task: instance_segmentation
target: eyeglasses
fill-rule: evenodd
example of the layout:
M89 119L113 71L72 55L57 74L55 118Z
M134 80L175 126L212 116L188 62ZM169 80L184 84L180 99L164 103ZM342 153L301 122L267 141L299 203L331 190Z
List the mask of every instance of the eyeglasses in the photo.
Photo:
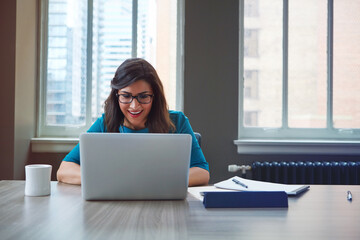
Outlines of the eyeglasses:
M133 100L135 98L141 104L149 104L154 96L155 95L145 94L140 94L136 96L132 96L131 94L120 94L116 93L116 97L117 97L120 103L126 104L130 104Z

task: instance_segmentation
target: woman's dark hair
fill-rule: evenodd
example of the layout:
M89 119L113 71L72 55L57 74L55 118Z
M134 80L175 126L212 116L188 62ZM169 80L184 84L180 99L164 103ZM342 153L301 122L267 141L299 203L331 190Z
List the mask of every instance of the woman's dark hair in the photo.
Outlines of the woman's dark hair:
M136 58L128 59L121 64L116 71L115 75L111 82L111 93L105 101L104 109L105 115L105 124L108 132L119 132L119 127L124 124L124 115L120 109L118 99L116 96L117 91L134 83L139 80L143 80L150 84L153 91L154 96L152 100L152 105L151 110L147 118L146 126L151 133L168 133L175 130L175 127L170 118L168 111L168 106L166 101L162 84L154 67L144 59Z

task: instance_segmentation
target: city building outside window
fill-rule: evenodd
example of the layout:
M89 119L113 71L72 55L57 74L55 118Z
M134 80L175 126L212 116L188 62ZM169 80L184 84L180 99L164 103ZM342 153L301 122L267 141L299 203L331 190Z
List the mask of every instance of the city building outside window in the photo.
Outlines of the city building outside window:
M239 111L239 127L238 140L234 142L239 145L244 141L315 141L319 142L334 141L355 143L360 140L360 70L360 46L360 20L358 16L360 9L360 2L355 0L344 1L280 0L269 1L265 0L241 0L240 5L240 20ZM252 74L255 69L257 76L257 99L251 99L252 93ZM251 120L256 116L251 114L256 113L257 121Z
M244 73L244 98L245 102L248 98L251 102L253 100L257 100L258 96L258 71L256 70L245 70Z
M104 101L110 92L110 83L118 66L125 60L132 57L138 57L146 59L156 68L164 86L170 109L181 110L181 88L176 88L177 84L181 84L181 77L179 73L180 63L178 58L181 41L181 32L178 28L181 14L178 7L182 1L176 0L47 0L42 2L41 9L41 40L40 98L38 136L77 137L80 132L87 130L90 126L103 112Z

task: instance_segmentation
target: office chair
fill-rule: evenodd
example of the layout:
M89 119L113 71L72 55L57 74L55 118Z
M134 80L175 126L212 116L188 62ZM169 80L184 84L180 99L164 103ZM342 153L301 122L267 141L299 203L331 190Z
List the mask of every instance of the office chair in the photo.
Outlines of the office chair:
M196 138L198 142L200 147L201 147L201 134L197 132L194 132Z

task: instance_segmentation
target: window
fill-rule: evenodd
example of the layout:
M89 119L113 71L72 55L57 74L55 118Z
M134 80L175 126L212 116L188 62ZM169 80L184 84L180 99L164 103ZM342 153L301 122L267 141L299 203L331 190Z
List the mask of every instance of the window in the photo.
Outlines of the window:
M132 57L139 57L144 58L154 65L163 83L170 109L181 109L181 88L175 86L181 86L180 63L179 59L181 46L181 35L180 22L181 0L68 0L45 0L41 4L42 23L41 30L40 99L38 133L38 137L50 136L63 137L77 137L79 133L87 130L90 126L103 112L104 101L110 92L110 82L118 66L126 59Z
M244 11L245 17L258 17L259 15L259 0L248 0L243 4L245 4Z
M258 120L257 117L258 113L255 111L247 111L245 112L244 113L244 125L247 126L257 126L258 122L257 124Z
M248 99L257 99L258 97L258 71L256 70L245 70L244 73L244 99L245 101Z
M256 29L244 29L244 56L249 57L258 57L258 30Z
M360 19L357 15L360 10L360 2L355 0L344 1L280 0L269 1L265 0L242 0L240 4L240 48L239 84L240 88L239 97L239 132L237 144L241 144L241 141L323 141L354 142L360 140L360 81L360 49L358 43L360 39Z

